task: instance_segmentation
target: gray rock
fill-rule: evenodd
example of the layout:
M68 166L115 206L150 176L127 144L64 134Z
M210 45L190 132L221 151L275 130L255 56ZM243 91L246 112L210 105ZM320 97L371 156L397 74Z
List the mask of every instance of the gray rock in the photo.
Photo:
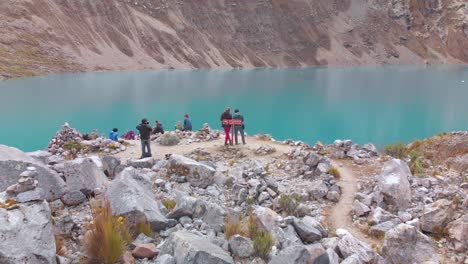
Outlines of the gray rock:
M233 235L229 240L229 248L231 252L234 256L244 258L246 257L250 257L254 252L252 241L248 238L238 235Z
M434 233L442 233L446 226L452 219L454 212L452 206L452 202L445 199L441 199L431 204L429 204L424 207L423 214L421 218L421 229L424 231Z
M284 249L280 251L278 255L274 256L268 264L282 264L286 263L291 264L307 264L308 261L311 256L310 252L309 252L305 246L301 246L299 245L297 246L291 246Z
M376 178L378 184L384 197L384 201L389 205L393 206L396 211L401 210L408 208L411 202L411 192L408 177L412 175L408 166L403 160L393 159L385 162L383 170Z
M358 259L363 262L367 263L374 259L375 253L370 246L352 236L349 232L345 231L343 232L338 228L337 233L340 238L338 242L338 247L340 251L344 258L347 258L355 254L357 255Z
M356 216L362 216L366 214L372 210L369 207L362 203L356 200L355 200L353 204L353 211Z
M154 166L155 162L155 160L151 157L146 157L148 158L138 159L133 159L128 161L128 166L131 166L138 169L148 168L152 168Z
M370 225L374 225L378 224L394 219L398 218L398 217L383 209L379 207L377 207L370 213L367 219L367 221Z
M153 264L176 264L176 261L174 257L170 255L166 254L162 255L158 255L157 259L155 260Z
M206 208L202 208L201 212L195 212L195 216L198 218L202 218L202 220L217 232L221 232L223 231L227 213L226 212L222 207L214 203L206 203L206 205L202 205L202 201L198 201L197 206L201 207L206 206ZM197 207L196 210L197 211Z
M19 204L14 207L7 210L0 208L0 263L5 264L33 263L56 264L56 256L55 241L53 233L49 207L46 201L32 203Z
M132 243L132 246L136 247L140 245L152 243L156 242L155 241L153 238L149 237L142 233L140 233L137 237Z
M320 241L322 245L323 245L325 249L332 249L333 251L337 251L338 247L338 243L339 239L338 237L327 237L329 238L324 238Z
M197 199L194 198L182 192L177 192L175 202L176 200L176 206L167 216L168 218L172 218L177 219L183 216L187 216L191 217L193 216L197 200Z
M378 150L372 143L368 143L364 145L363 145L362 149L363 149L373 154L373 155L377 155L378 154Z
M167 167L169 174L174 174L180 176L185 176L188 182L194 187L205 188L214 183L214 179L215 169L211 167L180 155L171 155L168 161Z
M318 164L317 169L321 174L325 174L329 172L330 170L330 163L322 163L322 162Z
M284 228L283 229L283 236L281 239L281 245L283 249L292 245L302 245L302 242L294 228L291 224L289 224Z
M400 224L386 233L382 249L382 254L390 263L423 263L427 261L436 260L437 256L432 239L420 232L415 227L405 224Z
M151 188L146 181L139 177L137 169L130 167L124 170L121 175L110 183L107 190L107 196L110 202L113 214L126 217L129 222L135 224L143 218L151 224L154 230L158 231L166 228L169 224L168 219L162 215L153 194Z
M109 177L113 179L119 173L124 169L124 166L121 165L121 161L117 157L108 155L102 157L103 170L105 174Z
M326 196L328 192L328 188L324 182L320 180L319 181L315 181L311 183L310 188L308 192L311 199L319 200Z
M64 165L64 171L63 173L66 181L67 187L67 191L80 191L86 194L93 193L95 189L103 187L105 182L107 182L107 179L105 175L91 159L87 158L79 158L74 160L66 162Z
M463 216L456 220L450 223L447 228L448 228L448 233L449 239L453 244L455 250L459 252L466 252L468 249L468 215L466 212Z
M52 154L46 151L40 150L36 151L27 153L29 156L38 161L44 164L47 164L47 160Z
M207 239L196 235L187 231L178 231L173 233L169 237L160 248L160 255L168 254L174 256L176 264L194 264L198 263L211 264L221 264L234 263L232 257L225 251L221 248L213 244Z
M56 172L50 169L45 165L29 156L25 153L15 148L9 147L4 145L0 145L0 174L2 178L0 182L0 192L5 191L10 186L17 183L20 177L20 174L24 172L28 167L35 167L37 174L36 179L38 183L33 192L34 193L24 194L24 196L29 195L29 197L23 197L21 200L25 201L30 200L40 200L45 199L49 201L57 200L63 195L65 187L65 183Z
M340 196L341 196L339 192L337 191L328 191L327 196L326 194L326 199L334 202L338 202L340 200Z
M261 192L258 198L258 202L261 204L262 203L270 198L270 194L269 196L268 192Z
M62 196L61 199L62 203L68 206L75 206L80 204L86 201L87 199L87 197L80 191L75 191L69 191Z
M309 152L305 158L304 156L304 163L311 168L315 168L319 164L320 158L320 156L313 152Z
M357 254L354 254L344 259L341 263L342 264L363 264L363 260L362 262Z
M325 230L319 222L313 218L309 216L305 216L305 217L301 219L295 218L293 222L293 225L297 233L301 239L304 243L311 243L319 240L324 236L326 236L326 232Z
M394 227L395 227L396 224L392 221L388 221L372 226L370 229L370 234L376 237L383 237L385 234L387 232Z
M46 164L51 165L55 165L61 163L65 162L64 161L64 158L61 156L57 155L53 155L47 158L46 159Z

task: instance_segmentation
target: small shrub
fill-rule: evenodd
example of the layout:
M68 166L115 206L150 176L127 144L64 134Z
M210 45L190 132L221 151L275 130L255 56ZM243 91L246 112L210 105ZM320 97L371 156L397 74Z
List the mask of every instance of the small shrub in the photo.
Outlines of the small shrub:
M85 240L84 243L86 252L90 263L97 262L105 264L113 264L118 261L125 251L128 244L131 239L130 233L123 217L114 217L111 212L110 203L106 200L102 201L99 207L99 203L94 200L92 203L92 210L93 222L89 226L89 230L85 236Z
M135 228L136 234L138 234L142 233L147 236L150 237L153 235L153 230L151 224L147 222L144 218L141 218L137 223Z
M409 153L410 157L410 162L409 166L412 173L413 174L420 174L425 172L425 170L422 163L422 158L420 153L416 151L412 151Z
M160 144L166 146L172 146L177 145L180 141L179 137L175 133L171 132L170 133L166 133L161 137Z
M64 142L63 149L68 150L73 150L78 151L82 149L82 146L80 142L72 141L67 141L65 144Z
M384 151L384 153L395 158L402 159L406 157L408 153L408 150L405 144L401 142L399 142L385 146Z
M298 194L282 194L280 198L279 199L279 203L284 212L285 212L289 215L294 215L295 211L295 210L299 205L302 199L302 197Z
M228 240L233 236L237 234L244 236L246 236L248 232L246 231L242 222L243 222L243 218L242 214L239 214L237 219L233 219L228 215L226 218L226 222L224 228L224 235L227 240Z
M246 198L245 202L247 206L252 206L254 204L255 200L253 197L250 197Z
M459 197L458 195L453 198L453 203L457 204L455 205L461 204L462 200L460 196Z
M331 167L329 171L329 174L333 176L337 179L341 178L340 177L340 172L336 167L332 166Z
M250 238L252 239L254 250L256 255L266 260L268 257L274 244L274 242L270 232L265 232L259 229L256 223L255 218L252 213L251 214L250 212L249 217L248 225Z
M232 167L236 162L234 159L232 159L228 161L228 164Z
M175 208L176 204L177 203L173 200L169 199L166 199L162 201L163 205L170 211L171 211Z

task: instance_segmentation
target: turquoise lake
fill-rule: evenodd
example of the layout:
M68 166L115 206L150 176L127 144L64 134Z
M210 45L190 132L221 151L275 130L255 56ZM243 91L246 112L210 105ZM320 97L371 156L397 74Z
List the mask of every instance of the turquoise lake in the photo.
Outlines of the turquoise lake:
M444 132L458 130L468 130L468 66L434 66L426 67L404 66L340 68L311 67L307 68L236 70L189 70L68 74L16 79L0 82L0 143L17 147L25 151L44 149L53 135L66 122L84 133L96 128L107 135L113 127L118 127L120 133L134 128L143 117L148 118L152 125L156 119L162 121L166 130L172 129L177 120L182 120L185 113L189 113L197 130L205 122L220 130L219 117L225 107L239 108L244 116L247 134L268 133L278 140L290 138L302 140L312 144L319 140L325 143L331 143L336 139L351 139L360 144L372 142L379 146L398 141L406 142Z

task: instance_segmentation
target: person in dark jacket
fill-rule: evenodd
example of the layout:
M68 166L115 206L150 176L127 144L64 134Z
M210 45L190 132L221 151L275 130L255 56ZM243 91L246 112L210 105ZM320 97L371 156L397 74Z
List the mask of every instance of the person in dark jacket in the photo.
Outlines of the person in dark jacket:
M109 140L110 139L114 141L118 141L118 129L116 128L112 128L114 129L110 132L109 136Z
M136 128L140 133L141 144L142 148L142 154L141 158L150 157L152 156L151 152L150 143L150 137L152 130L151 125L150 127L149 123L145 117L141 122Z
M191 119L190 119L188 114L185 114L184 117L183 130L181 131L192 131L192 123Z
M157 119L155 122L155 126L153 130L153 134L164 134L164 129L162 123L160 123Z
M234 120L242 120L242 125L235 125L234 127L235 143L237 146L238 142L238 134L240 131L241 138L244 145L246 144L245 140L244 129L245 128L244 121L244 117L241 115L239 110L237 109L234 111L235 113L233 117Z
M228 124L223 123L223 120L231 120L232 118L232 116L230 112L231 111L230 107L227 107L225 112L222 113L221 118L222 127L224 128L225 136L225 145L228 145L228 141L232 146L233 143L230 137L230 132L231 126Z

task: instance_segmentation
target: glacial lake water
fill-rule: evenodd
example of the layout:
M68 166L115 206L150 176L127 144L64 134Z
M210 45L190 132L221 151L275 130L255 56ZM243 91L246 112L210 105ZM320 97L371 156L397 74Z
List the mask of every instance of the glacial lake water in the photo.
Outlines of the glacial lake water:
M114 127L118 127L121 133L136 126L143 116L153 123L155 119L162 121L166 129L172 129L177 120L182 120L185 113L190 113L195 129L207 122L215 129L220 129L219 118L225 107L239 108L245 117L247 134L269 133L279 140L290 138L302 140L312 144L319 140L325 143L331 143L336 139L351 139L360 144L372 142L379 146L398 141L406 142L448 131L468 130L468 66L434 66L426 67L404 66L340 68L311 67L307 68L236 70L189 70L68 74L16 79L0 82L0 143L14 146L26 151L30 151L45 148L51 138L63 123L67 122L82 132L88 132L95 128L106 135Z

